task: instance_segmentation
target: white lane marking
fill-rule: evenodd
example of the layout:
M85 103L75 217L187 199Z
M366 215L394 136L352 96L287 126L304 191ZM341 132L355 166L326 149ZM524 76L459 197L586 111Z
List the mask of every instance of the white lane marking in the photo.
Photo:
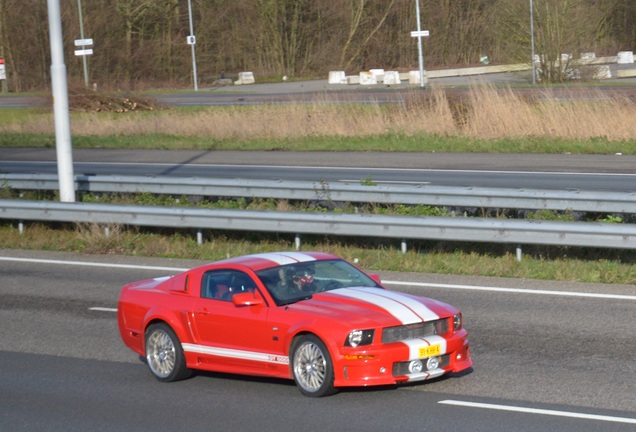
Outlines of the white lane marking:
M486 409L495 410L515 412L563 417L592 420L631 424L636 424L636 418L619 417L598 415L564 411L540 409L502 405L450 400L444 400L437 403L441 404Z
M533 174L566 176L570 175L581 176L619 176L632 177L636 175L631 173L578 172L527 171L486 170L464 169L446 169L424 168L374 167L376 168L362 167L338 166L305 166L283 165L257 164L209 164L195 163L186 165L189 167L198 167L211 168L215 167L224 168L254 168L299 169L304 171L327 170L372 171L389 171L412 172L477 173L526 174ZM180 164L173 163L147 162L138 163L136 162L77 162L83 165L112 166L142 166L173 167ZM40 161L12 161L18 163L41 164L49 164L52 162Z
M497 292L542 295L561 296L606 299L612 299L636 301L636 296L628 295L597 293L574 292L543 290L536 290L515 288L463 285L433 283L413 282L382 280L383 285L408 286L412 286L433 288L467 290ZM5 257L0 257L0 261L28 262L35 263L65 265L88 266L111 268L120 268L146 270L150 270L171 271L176 273L190 270L187 268L133 265L101 263L40 259Z
M98 307L90 307L89 310L93 311L112 312L117 312L117 308Z
M495 287L483 286L462 285L431 283L413 282L395 281L383 280L382 283L386 285L409 286L428 287L435 288L450 289L467 290L482 291L529 294L559 296L608 299L636 300L636 296L615 294L576 292L526 289L516 288Z
M0 257L0 261L27 262L31 263L54 264L63 265L86 266L114 268L136 269L170 271L181 272L189 269L187 268L179 268L155 266L146 266L122 264L102 263L89 262L56 260L27 258L5 257Z

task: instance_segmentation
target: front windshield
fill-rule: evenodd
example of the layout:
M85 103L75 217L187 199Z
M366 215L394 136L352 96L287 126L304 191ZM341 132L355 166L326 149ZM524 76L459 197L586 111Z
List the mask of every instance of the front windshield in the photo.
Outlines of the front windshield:
M289 304L312 296L317 293L345 287L380 287L375 281L352 265L342 260L316 260L269 268L256 273L268 290L278 305Z

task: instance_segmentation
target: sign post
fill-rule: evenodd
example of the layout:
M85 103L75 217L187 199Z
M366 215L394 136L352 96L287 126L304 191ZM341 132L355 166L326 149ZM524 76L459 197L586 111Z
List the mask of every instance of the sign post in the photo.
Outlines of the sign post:
M84 41L84 35L83 18L81 0L78 0L79 21L80 27L80 41ZM90 54L77 54L77 50L74 55L82 55L83 67L85 87L88 87L88 69L86 55ZM78 45L76 40L75 46L82 46L83 49L87 45L92 45L92 39L89 39L90 43ZM92 55L92 49L90 53Z
M195 50L196 40L194 33L192 17L192 11L191 0L188 0L189 22L190 30L190 34L187 38L187 44L191 46L193 72L194 88L195 91L198 91L198 85L197 70Z

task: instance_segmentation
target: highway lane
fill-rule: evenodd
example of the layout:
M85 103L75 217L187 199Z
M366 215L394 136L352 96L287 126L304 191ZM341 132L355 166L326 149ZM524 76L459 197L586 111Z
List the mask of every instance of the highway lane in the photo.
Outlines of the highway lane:
M376 430L416 428L427 430L518 431L550 430L571 431L633 431L636 423L636 360L633 355L634 316L636 293L633 286L582 284L398 273L380 274L390 288L427 295L460 307L465 315L476 367L470 373L406 387L345 391L333 397L320 400L304 398L290 382L204 373L176 384L159 384L119 339L114 311L120 286L129 281L170 274L200 263L193 261L111 256L89 256L51 252L0 250L0 324L3 330L0 334L0 430L39 430L52 428L67 430L165 430L224 425L220 430L297 430L301 422L304 431L332 429L345 424L348 430Z
M133 175L256 179L273 179L334 182L338 181L353 182L368 181L392 183L427 184L463 187L489 187L605 191L634 192L636 155L557 155L438 153L270 152L97 150L79 149L74 151L74 174L97 175ZM0 154L0 173L57 173L54 149L3 148Z

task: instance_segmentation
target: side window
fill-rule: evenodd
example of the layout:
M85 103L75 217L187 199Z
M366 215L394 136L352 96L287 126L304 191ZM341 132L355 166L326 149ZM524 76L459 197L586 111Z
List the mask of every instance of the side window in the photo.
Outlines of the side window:
M201 297L219 300L230 301L235 293L244 292L254 292L256 289L256 285L252 279L246 274L242 272L234 270L216 270L204 273L202 280L201 293Z

